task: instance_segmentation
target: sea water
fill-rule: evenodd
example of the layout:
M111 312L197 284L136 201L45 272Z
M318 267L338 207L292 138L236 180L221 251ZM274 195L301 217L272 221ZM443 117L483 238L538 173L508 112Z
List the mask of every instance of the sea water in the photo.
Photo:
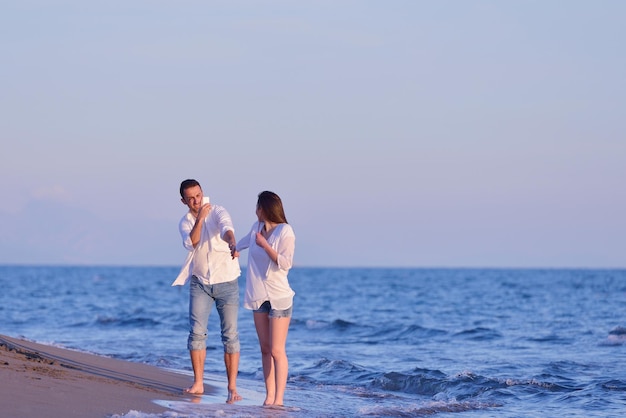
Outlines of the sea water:
M158 401L173 410L160 416L131 410L125 417L277 416L282 417L371 416L502 417L617 417L626 415L626 270L496 269L293 268L288 278L296 293L293 315L288 337L289 376L284 410L259 409L264 397L261 360L251 312L241 308L239 320L241 355L238 389L246 399L234 406L225 404L225 378L217 315L214 310L210 318L206 370L208 383L224 390L219 401L205 396L199 403ZM120 267L0 266L0 333L44 343L191 373L186 343L188 328L188 287L170 287L179 267ZM239 280L243 292L246 269Z

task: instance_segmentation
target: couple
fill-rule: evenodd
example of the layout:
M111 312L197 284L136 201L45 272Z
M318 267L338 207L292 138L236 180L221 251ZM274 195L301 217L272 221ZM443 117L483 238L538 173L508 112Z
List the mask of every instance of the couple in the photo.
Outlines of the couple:
M172 285L183 285L190 279L189 319L190 329L187 346L189 350L195 383L184 392L196 395L204 393L203 373L206 354L207 324L210 312L215 303L220 318L221 334L228 385L227 403L233 403L242 399L236 388L240 351L237 323L239 303L239 292L238 279L240 272L238 257L241 250L249 249L244 307L253 311L255 325L262 355L262 362L266 391L265 405L282 406L288 374L288 362L285 347L291 316L294 292L289 286L287 274L292 265L295 242L295 236L292 228L287 222L280 197L273 192L265 191L259 193L256 208L257 221L246 236L236 243L232 221L226 209L218 205L211 205L197 180L189 179L183 181L180 186L181 201L190 209L178 224L184 247L190 251L178 277Z

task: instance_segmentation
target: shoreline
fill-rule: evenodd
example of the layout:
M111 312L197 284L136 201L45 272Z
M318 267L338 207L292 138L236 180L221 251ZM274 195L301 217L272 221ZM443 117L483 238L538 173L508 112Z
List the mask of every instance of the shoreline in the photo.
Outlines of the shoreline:
M25 416L45 416L49 418L84 417L107 417L126 414L132 410L158 414L171 410L154 402L155 400L176 401L189 400L190 396L182 391L194 380L191 376L150 365L125 361L42 344L22 339L0 335L0 400L4 415L16 417ZM205 395L214 393L217 389L205 383Z

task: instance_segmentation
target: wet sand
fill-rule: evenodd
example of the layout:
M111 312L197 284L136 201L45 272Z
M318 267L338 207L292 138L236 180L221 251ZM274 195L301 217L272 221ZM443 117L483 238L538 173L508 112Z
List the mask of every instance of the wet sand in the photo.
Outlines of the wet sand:
M130 411L140 411L150 413L160 413L168 410L153 400L174 401L183 401L190 398L181 390L191 384L192 376L148 365L124 361L36 343L25 340L0 335L0 402L3 417L38 417L57 418L78 417L87 418L126 414ZM216 389L205 384L205 394L210 394Z

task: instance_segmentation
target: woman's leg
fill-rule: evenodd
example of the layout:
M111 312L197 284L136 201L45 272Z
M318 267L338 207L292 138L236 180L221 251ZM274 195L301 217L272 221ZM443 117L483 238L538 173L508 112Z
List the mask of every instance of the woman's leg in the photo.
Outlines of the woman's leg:
M254 321L260 346L262 358L262 363L266 392L266 398L263 405L274 405L276 390L275 381L275 375L274 366L272 358L270 332L269 313L260 313L254 312Z
M275 391L274 405L284 405L284 399L283 401L288 375L288 359L286 353L286 341L291 317L283 317L279 318L269 318L269 329L271 349L271 356L274 364L275 384Z

